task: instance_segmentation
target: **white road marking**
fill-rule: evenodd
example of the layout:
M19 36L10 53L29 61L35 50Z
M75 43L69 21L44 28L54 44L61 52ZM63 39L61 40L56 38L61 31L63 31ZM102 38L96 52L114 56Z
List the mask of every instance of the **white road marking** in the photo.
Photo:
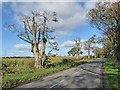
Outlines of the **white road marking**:
M48 76L42 79L47 79L52 77L53 76Z
M99 74L91 72L87 72L95 75L99 75Z
M80 72L78 72L73 73L76 74Z
M51 88L52 88L63 82L65 80L61 80L61 81L53 85L46 90L49 90Z
M97 75L101 75L96 73L98 72L94 72L88 71L86 72L92 74ZM81 69L85 71L87 70Z
M58 83L61 83L65 80L62 80Z
M60 76L49 76L42 78L44 79L48 79L53 77L53 79L57 77L64 75L62 74L58 75Z
M48 88L52 88L58 85L58 84L59 83L55 84Z

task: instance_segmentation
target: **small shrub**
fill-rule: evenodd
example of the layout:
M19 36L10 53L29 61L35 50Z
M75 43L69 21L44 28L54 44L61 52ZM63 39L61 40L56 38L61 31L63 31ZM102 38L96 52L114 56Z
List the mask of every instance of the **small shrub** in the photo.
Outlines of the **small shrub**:
M47 68L54 68L55 66L55 64L49 64L48 63Z
M62 62L64 64L68 63L69 62L68 59L63 59Z

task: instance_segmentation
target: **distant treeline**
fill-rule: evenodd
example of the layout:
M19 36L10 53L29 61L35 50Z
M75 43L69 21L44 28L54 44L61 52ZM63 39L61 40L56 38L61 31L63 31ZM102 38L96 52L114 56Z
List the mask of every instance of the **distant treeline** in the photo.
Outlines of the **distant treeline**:
M15 56L11 56L13 57L1 57L4 58L35 58L33 57L27 56L25 57Z
M23 56L13 56L9 57L1 57L4 58L35 58L33 57L27 56L21 57ZM47 56L50 57L77 57L75 56ZM87 56L79 56L82 58L87 58ZM93 58L95 57L91 55L90 57Z

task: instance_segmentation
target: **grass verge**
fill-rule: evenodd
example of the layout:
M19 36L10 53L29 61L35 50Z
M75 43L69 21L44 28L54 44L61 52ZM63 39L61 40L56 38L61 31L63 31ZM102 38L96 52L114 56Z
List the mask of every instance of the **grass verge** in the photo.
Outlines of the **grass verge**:
M7 68L3 68L3 74L4 72L2 79L2 87L3 89L15 87L21 84L25 84L24 83L32 81L32 80L40 78L40 77L49 75L63 70L68 69L75 66L88 62L90 62L93 60L86 60L88 59L82 60L78 60L74 58L68 58L64 57L66 58L50 58L50 63L49 61L48 67L40 69L34 69L33 67L34 63L33 59L29 59L23 58L19 60L18 58L18 60L14 59L15 60L11 59L8 60L8 59L3 60L3 63L7 65Z
M2 78L3 80L2 84L3 82L2 87L3 89L7 88L11 88L16 86L22 83L30 82L30 81L38 78L43 76L57 72L65 69L70 68L66 66L59 67L61 66L58 66L54 68L44 69L45 68L36 70L32 70L29 72L20 74L8 75L7 75Z
M119 84L118 81L120 80L118 70L120 69L118 69L120 66L114 62L114 61L110 59L106 59L103 64L104 72L104 80L105 84L104 87L107 88L111 89L112 90L116 88L117 90L119 88Z

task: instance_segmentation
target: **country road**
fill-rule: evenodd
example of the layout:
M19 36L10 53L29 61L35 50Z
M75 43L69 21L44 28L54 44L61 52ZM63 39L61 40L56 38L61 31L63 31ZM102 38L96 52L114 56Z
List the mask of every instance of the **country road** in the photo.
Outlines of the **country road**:
M103 59L101 59L99 58L92 62L83 64L73 68L59 72L55 74L48 76L45 77L27 84L19 86L13 89L13 90L19 88L44 88L44 90L49 90L53 88L101 88L103 87L102 82L102 73L101 71Z

